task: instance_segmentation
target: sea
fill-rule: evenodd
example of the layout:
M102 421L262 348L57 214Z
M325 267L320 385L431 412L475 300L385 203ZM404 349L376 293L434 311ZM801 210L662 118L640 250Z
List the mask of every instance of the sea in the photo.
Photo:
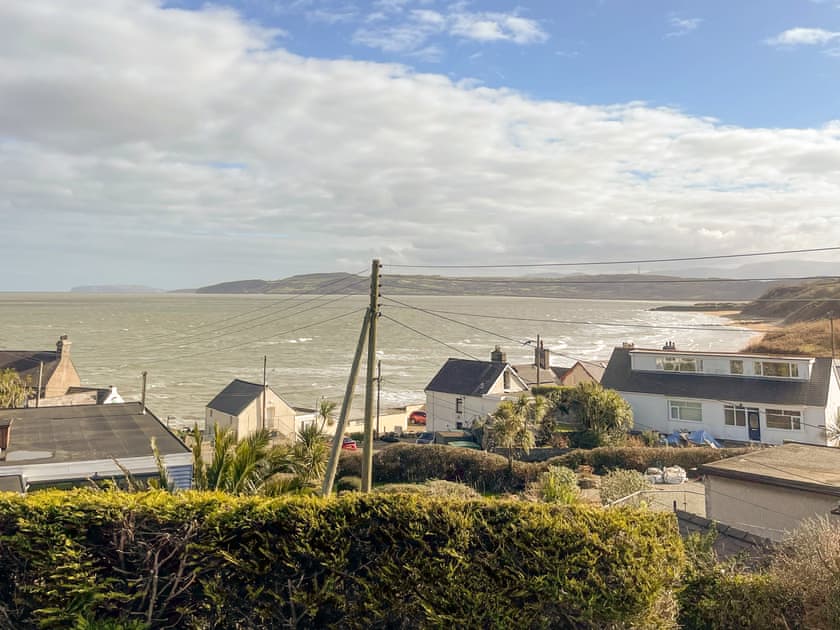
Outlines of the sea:
M125 400L140 400L142 373L147 371L147 405L157 416L176 428L203 425L205 405L235 377L261 383L265 374L268 384L292 406L315 408L320 398L341 401L369 299L365 296L309 295L95 294L69 293L0 293L0 348L11 350L52 350L60 335L69 335L71 355L84 386L116 386ZM511 363L532 363L537 335L551 351L551 365L570 366L577 360L608 361L612 348L630 340L638 347L658 347L672 340L678 349L734 351L743 347L758 334L713 314L651 310L671 302L458 296L383 296L377 328L377 361L381 362L381 406L386 408L424 401L424 387L448 357L488 359L495 346L500 346ZM365 356L354 403L355 410L362 408Z

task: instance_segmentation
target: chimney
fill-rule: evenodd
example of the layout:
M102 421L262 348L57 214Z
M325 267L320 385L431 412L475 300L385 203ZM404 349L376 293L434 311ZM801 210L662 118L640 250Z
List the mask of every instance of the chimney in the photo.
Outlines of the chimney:
M69 341L67 333L63 335L61 335L56 345L57 351L57 357L60 361L66 358L69 358L70 352L70 347L73 343Z
M506 363L506 353L502 352L500 346L496 345L494 350L490 353L490 360L493 362L499 362Z
M624 349L632 349L636 346L635 345L633 341L624 341L626 342L622 342L622 346L620 346Z
M550 350L544 348L542 340L539 345L535 350L535 365L540 369L550 369Z
M663 350L668 351L675 351L676 349L675 342L671 341L667 341L662 348Z
M4 418L0 420L0 460L5 460L7 451L9 447L11 428L13 422L13 418Z

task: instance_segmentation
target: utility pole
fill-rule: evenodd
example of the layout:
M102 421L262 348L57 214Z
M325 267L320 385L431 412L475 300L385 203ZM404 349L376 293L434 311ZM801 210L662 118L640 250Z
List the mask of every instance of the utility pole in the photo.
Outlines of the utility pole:
M38 390L36 394L35 405L37 409L39 406L39 401L41 396L43 384L43 379L44 363L42 360L40 363L39 371Z
M376 379L377 387L376 410L376 437L379 438L380 436L380 412L381 390L381 360L377 360L377 374Z
M537 381L537 387L540 387L541 383L540 374L540 368L543 360L543 356L540 338L539 333L536 338L536 344L535 357Z
M330 454L322 486L322 496L328 496L332 491L345 430L356 384L362 353L367 336L371 317L369 312L366 312L357 344L352 365L345 392L341 410L337 422Z
M368 336L364 420L364 433L362 467L362 492L367 493L371 491L372 483L373 450L373 390L374 372L376 360L376 344L377 322L379 315L379 283L381 263L379 259L373 259L371 267L370 294Z
M146 415L146 399L147 377L147 372L143 370L142 375L142 385L141 400L142 414Z
M262 407L262 422L261 424L263 429L266 429L267 395L267 355L264 355L263 376Z
M836 355L835 354L835 347L834 324L834 312L829 313L830 331L831 355L832 360L834 360Z

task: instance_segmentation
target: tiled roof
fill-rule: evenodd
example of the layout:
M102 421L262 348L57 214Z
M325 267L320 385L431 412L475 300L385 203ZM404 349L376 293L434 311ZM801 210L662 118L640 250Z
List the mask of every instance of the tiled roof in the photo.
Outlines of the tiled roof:
M539 381L541 385L560 385L562 382L562 377L570 368L555 367L547 368L539 368ZM537 376L537 367L533 364L521 364L512 366L518 375L530 386L536 385L538 381Z
M263 393L263 385L250 382L239 379L236 379L228 385L207 404L208 408L222 412L236 417Z
M43 383L46 384L59 362L57 351L26 351L0 350L0 370L11 369L15 370L23 380L29 379L31 387L37 388L39 379L40 363L44 363Z
M5 461L0 461L0 475L4 466L15 466L27 464L58 463L99 459L114 459L151 456L150 438L154 438L161 455L188 453L189 449L148 410L143 415L141 403L134 402L104 405L88 405L0 410L0 420L12 419L10 442Z
M430 391L471 396L482 396L486 394L503 372L508 364L503 362L481 361L449 358L425 389Z
M683 397L727 401L760 403L782 405L798 405L822 407L826 405L831 374L831 358L818 358L814 361L810 380L767 379L763 378L687 373L637 371L631 370L630 348L615 348L601 380L602 385L607 388L625 392L658 394L666 396Z

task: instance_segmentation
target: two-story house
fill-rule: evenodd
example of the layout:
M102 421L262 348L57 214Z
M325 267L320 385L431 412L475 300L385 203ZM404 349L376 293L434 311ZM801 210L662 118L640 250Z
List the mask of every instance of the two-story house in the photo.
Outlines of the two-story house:
M671 345L662 350L633 348L629 344L614 350L601 382L604 387L616 390L631 404L637 428L654 430L665 433L703 429L718 439L776 444L791 441L822 445L834 445L840 407L840 375L837 362L827 358L712 352L678 351Z
M503 400L513 400L530 391L527 384L506 360L506 355L497 347L491 354L491 361L468 360L453 358L448 359L425 389L427 418L427 431L442 431L467 428L476 420L494 412Z

